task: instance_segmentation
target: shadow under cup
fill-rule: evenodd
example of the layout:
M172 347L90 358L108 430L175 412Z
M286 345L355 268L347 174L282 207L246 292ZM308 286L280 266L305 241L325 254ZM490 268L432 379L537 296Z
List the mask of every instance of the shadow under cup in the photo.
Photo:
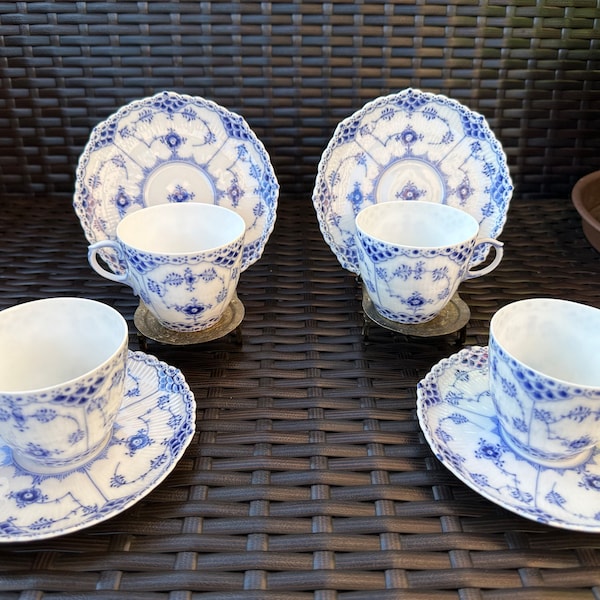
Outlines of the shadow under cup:
M492 271L502 261L502 242L489 238L478 238L479 226L474 217L459 209L438 203L415 201L390 201L371 205L360 211L355 220L358 262L361 276L367 292L378 313L392 321L409 324L423 323L434 319L450 301L462 281L484 275ZM475 248L484 244L494 246L495 250L494 260L488 265L476 270L470 269Z
M490 391L504 440L518 454L530 461L555 468L569 468L586 461L600 439L600 310L586 305L554 298L534 298L514 302L505 306L495 313L490 323L489 357Z
M17 305L0 311L0 437L11 449L14 461L24 469L36 473L53 473L71 470L91 460L101 452L112 434L112 428L122 402L128 346L128 329L126 321L117 311L102 303L81 298L50 298Z
M244 219L232 210L217 205L189 202L185 203L163 204L141 209L125 216L116 229L117 240L103 240L91 245L88 251L89 262L97 273L108 279L129 285L159 323L168 330L182 332L196 332L209 328L217 323L234 297L241 272L241 265L246 227ZM120 272L109 272L98 263L98 253L106 251L114 253Z

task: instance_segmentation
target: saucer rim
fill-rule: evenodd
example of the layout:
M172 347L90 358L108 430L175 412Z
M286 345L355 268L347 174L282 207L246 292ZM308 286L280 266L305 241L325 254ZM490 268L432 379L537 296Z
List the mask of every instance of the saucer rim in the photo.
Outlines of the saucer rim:
M50 531L41 529L12 535L7 535L0 530L0 545L50 539L84 530L113 518L136 504L161 484L172 472L180 461L192 440L196 429L195 417L197 405L194 395L181 371L152 355L141 351L128 350L128 363L127 368L129 372L131 362L154 369L155 372L164 372L168 370L176 375L180 389L176 392L169 392L178 398L182 405L183 420L171 439L185 427L189 428L189 432L181 444L176 454L172 454L172 459L160 474L147 485L140 485L137 489L122 496L126 501L113 508L103 512L96 518L85 520L85 515L80 515L76 521L59 529ZM103 451L89 462L72 470L61 473L38 474L25 470L18 466L12 458L3 464L0 469L19 473L36 481L36 486L42 486L45 479L63 479L67 481L70 473L80 472L82 468L91 473L89 466L103 459ZM126 422L126 420L119 422L119 414L126 418L129 405L124 402L115 421L115 426ZM109 439L107 446L109 446L114 434ZM109 502L114 503L117 497ZM0 439L0 445L5 443ZM3 503L0 498L0 508ZM124 400L128 397L124 393Z
M591 533L600 533L600 521L593 521L594 525L587 525L581 522L574 523L558 517L551 519L541 519L526 511L520 510L519 506L511 505L504 496L494 496L471 479L466 477L448 461L444 457L442 450L446 446L438 438L428 425L428 418L425 412L429 409L424 405L423 388L432 384L438 386L439 377L437 373L461 361L462 357L479 356L484 356L487 364L487 356L488 346L474 346L466 347L434 364L426 375L419 382L417 386L417 416L421 431L437 460L459 480L481 496L496 505L510 512L535 523L555 527L559 529ZM525 457L517 454L509 447L501 436L500 438L504 452L521 461L540 471L570 471L575 468L554 468L532 462ZM482 378L482 367L474 364L468 372ZM498 423L492 415L481 415L483 419L487 419L492 423ZM554 516L547 512L548 517ZM593 457L588 460L593 462Z

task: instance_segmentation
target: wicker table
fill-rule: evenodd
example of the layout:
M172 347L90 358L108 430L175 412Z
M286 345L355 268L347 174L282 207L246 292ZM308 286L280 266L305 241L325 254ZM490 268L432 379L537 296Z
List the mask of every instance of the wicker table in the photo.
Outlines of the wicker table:
M361 290L354 276L341 268L322 238L308 197L282 196L277 224L262 259L242 275L238 294L245 307L241 344L230 336L198 346L178 347L149 343L147 351L182 370L198 401L197 434L173 473L142 501L118 516L83 531L48 540L0 545L0 598L18 600L180 600L187 599L386 600L409 599L468 600L600 599L600 536L542 526L497 507L459 482L434 458L421 433L415 414L416 384L438 360L456 351L456 340L410 338L372 325L367 344L362 335ZM493 274L461 285L461 295L471 310L465 345L486 345L489 318L502 304L525 297L551 295L600 306L600 257L583 238L577 216L567 198L537 202L514 199L504 233L505 259ZM4 199L0 224L0 309L27 300L56 295L81 295L107 302L121 311L131 324L131 349L138 345L133 316L138 303L127 288L97 277L86 262L86 242L71 207L63 201Z

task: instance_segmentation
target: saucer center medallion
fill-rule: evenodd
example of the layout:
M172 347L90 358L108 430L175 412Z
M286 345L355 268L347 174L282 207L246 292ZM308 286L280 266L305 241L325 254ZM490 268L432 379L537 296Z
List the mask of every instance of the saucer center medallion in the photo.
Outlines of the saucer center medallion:
M144 183L143 195L147 207L170 202L187 202L191 201L213 203L217 196L212 179L208 175L203 169L196 165L181 161L175 161L166 163L156 168Z
M416 200L436 202L443 202L446 195L444 181L439 171L431 164L419 159L401 159L393 162L384 169L376 184L375 195L378 202L384 202L390 200Z

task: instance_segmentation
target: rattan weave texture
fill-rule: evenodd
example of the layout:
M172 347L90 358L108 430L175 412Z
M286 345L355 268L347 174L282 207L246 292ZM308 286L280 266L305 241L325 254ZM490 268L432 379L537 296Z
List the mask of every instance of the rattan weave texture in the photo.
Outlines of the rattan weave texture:
M600 141L600 6L597 0L469 0L465 1L431 0L369 2L361 0L223 1L148 1L89 0L77 2L27 0L0 2L0 193L20 195L71 195L76 162L93 126L128 102L167 89L207 97L244 116L269 150L282 186L292 192L307 193L313 186L317 162L338 122L374 98L412 86L453 97L485 115L506 151L518 197L545 198L567 193L577 178L599 167Z
M238 293L246 308L241 346L231 337L184 349L151 344L147 350L183 371L198 401L197 434L181 462L163 484L131 509L90 529L50 540L0 546L0 599L5 600L421 600L541 600L554 599L597 600L600 594L600 537L554 529L518 517L477 496L439 464L424 441L415 416L415 386L436 361L456 351L455 338L427 340L395 336L387 330L372 327L368 344L363 340L360 289L353 275L342 269L320 235L309 197L283 194L276 227L262 258L243 274ZM489 317L504 303L528 296L552 294L598 306L599 256L584 240L574 208L563 198L541 202L520 200L512 205L504 234L505 260L493 274L464 284L460 293L472 310L466 344L486 344ZM131 323L131 348L138 346L132 319L137 303L127 288L96 276L86 262L84 236L70 205L60 201L23 199L4 203L0 233L0 309L19 302L52 295L84 295L116 306Z

